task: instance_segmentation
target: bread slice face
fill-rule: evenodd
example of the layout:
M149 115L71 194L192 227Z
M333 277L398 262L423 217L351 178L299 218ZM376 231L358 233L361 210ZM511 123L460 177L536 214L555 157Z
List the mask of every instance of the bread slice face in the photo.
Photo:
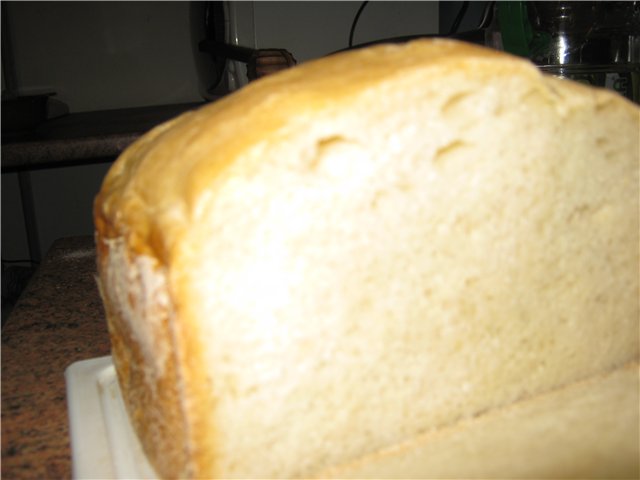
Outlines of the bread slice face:
M100 278L123 396L147 452L159 473L167 477L291 477L308 475L394 445L412 437L615 368L638 358L638 181L640 113L637 107L612 93L541 75L531 64L498 52L445 40L429 40L352 52L315 61L259 81L224 99L158 127L130 147L109 171L95 205Z
M499 408L435 431L428 432L387 449L321 473L317 478L364 479L408 479L427 478L450 479L523 479L560 478L567 479L638 478L640 473L640 382L638 366L636 362L612 371L516 402L504 408Z

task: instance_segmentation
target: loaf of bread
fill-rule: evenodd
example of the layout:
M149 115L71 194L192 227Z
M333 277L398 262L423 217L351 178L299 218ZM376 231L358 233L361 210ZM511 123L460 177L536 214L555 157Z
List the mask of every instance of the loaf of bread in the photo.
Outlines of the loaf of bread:
M330 476L491 476L497 473L560 476L607 472L638 475L639 223L640 108L614 93L543 75L526 61L496 51L445 40L423 40L401 45L378 46L319 59L258 81L224 99L160 125L131 145L111 167L94 205L99 276L119 382L133 426L159 476L170 478L274 478Z

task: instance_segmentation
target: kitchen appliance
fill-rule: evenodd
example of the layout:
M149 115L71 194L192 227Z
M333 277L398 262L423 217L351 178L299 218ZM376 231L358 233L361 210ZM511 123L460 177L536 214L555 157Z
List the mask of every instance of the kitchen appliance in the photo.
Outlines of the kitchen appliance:
M529 2L495 2L495 21L487 30L488 44L530 59L543 71L565 78L612 89L636 102L640 102L640 1L533 1Z
M194 51L198 52L199 77L205 80L205 84L201 86L201 95L209 101L245 85L250 81L277 70L295 65L296 61L292 54L285 49L279 48L257 48L255 36L255 16L252 2L227 2L216 1L212 2L191 2L192 32L196 32L192 42ZM211 64L203 64L202 57L208 57Z

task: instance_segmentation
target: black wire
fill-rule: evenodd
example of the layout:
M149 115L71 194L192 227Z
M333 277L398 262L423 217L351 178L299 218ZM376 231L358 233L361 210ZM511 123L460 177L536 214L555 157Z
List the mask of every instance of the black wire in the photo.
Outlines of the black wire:
M494 8L495 8L495 1L488 1L483 12L483 16L478 29L483 29L488 27L492 20Z
M469 6L469 1L463 1L460 9L453 22L448 35L452 35L456 33L467 10Z
M358 10L353 20L350 31L349 37L349 41L348 45L350 49L353 45L353 39L356 26L360 16L362 12L366 6L369 2L367 1L363 1Z

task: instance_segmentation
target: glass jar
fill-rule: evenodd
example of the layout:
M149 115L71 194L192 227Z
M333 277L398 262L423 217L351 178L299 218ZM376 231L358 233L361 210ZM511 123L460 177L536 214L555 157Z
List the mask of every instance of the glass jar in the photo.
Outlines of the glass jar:
M544 71L558 76L614 90L640 104L640 1L532 1L528 2L496 2L498 28L501 33L501 43L504 50L527 57Z

